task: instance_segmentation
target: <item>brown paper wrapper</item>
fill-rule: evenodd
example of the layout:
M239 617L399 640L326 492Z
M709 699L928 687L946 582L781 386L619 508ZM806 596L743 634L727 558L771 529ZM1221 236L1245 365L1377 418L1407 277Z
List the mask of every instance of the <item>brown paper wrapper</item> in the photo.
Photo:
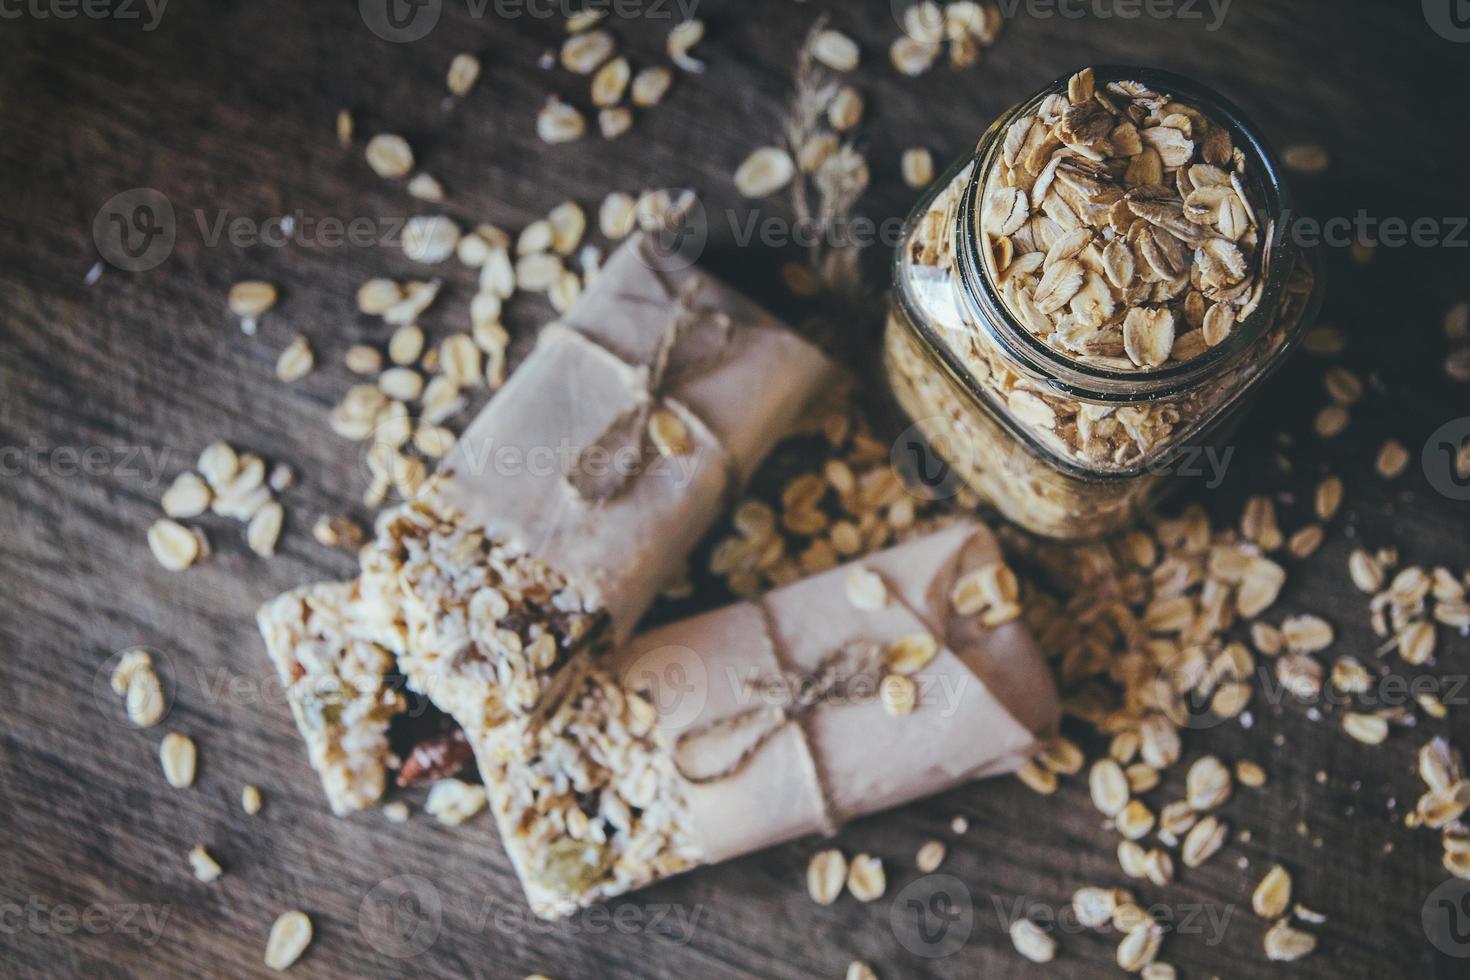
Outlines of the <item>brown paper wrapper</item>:
M982 525L965 522L748 601L646 632L608 661L613 679L586 681L581 698L563 706L527 763L500 763L491 791L503 837L536 913L552 918L696 865L715 863L812 833L830 833L849 819L916 800L973 779L1017 770L1056 729L1060 708L1050 672L1030 632L1019 619L993 629L953 610L950 599L955 583L968 572L1001 561L993 536ZM939 646L934 658L909 674L919 693L912 712L895 716L882 703L885 652L896 640L931 635ZM858 609L848 597L848 576L857 567L877 573L889 588L882 608ZM569 805L594 812L590 842L541 819ZM561 801L545 786L575 786L576 796Z
M681 570L688 554L779 439L789 432L804 406L832 375L832 365L820 352L732 288L694 269L660 271L649 241L639 234L616 251L563 322L547 326L532 354L470 426L441 466L443 500L510 547L535 555L580 588L588 604L610 615L614 641L623 642L665 585ZM674 415L688 432L689 451L671 457L659 454L639 423L661 409ZM675 341L668 343L672 320L683 313ZM618 481L618 471L630 471L613 493L597 496Z
M722 770L737 744L778 726L736 773L704 782L683 781L693 836L707 862L717 862L813 832L828 832L850 819L933 794L973 778L1018 769L1057 724L1059 707L1049 668L1028 630L1019 620L991 630L953 611L949 597L956 581L967 572L1002 560L993 538L982 525L962 524L789 586L765 596L641 635L626 651L625 683L634 686L663 662L679 662L692 650L704 670L703 704L694 710L680 697L656 698L662 732L674 747L679 772L693 778ZM750 681L791 674L813 684L833 651L881 647L922 632L935 636L941 647L932 660L912 675L919 697L911 714L891 714L880 692L882 669L849 676L840 700L818 703L793 718L785 685L752 692ZM889 589L889 601L878 610L857 609L847 596L847 577L854 565L878 573ZM729 719L754 712L761 716L734 732Z

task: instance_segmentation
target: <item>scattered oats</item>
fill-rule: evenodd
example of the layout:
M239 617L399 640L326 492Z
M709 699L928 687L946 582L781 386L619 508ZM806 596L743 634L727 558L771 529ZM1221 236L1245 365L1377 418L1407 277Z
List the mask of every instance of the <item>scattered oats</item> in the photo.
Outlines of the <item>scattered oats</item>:
M628 86L631 76L631 68L626 58L619 57L609 61L596 71L591 84L591 100L594 105L604 109L616 106L621 100Z
M468 784L456 779L441 779L432 785L424 806L425 810L446 826L458 826L473 817L485 807L487 801L486 792L483 786Z
M631 127L633 120L632 112L626 108L618 107L599 110L597 121L600 134L604 139L611 140L616 138L626 132Z
M1311 524L1302 527L1292 534L1287 545L1289 553L1294 557L1301 559L1308 557L1319 549L1324 540L1325 532L1320 524Z
M1124 838L1131 840L1140 840L1154 828L1156 817L1141 800L1131 800L1115 817L1115 827Z
M586 132L586 121L582 114L573 106L560 100L556 96L551 96L540 111L537 121L537 132L540 139L549 144L558 144L579 140Z
M836 849L824 849L814 854L809 862L807 870L807 886L810 897L819 905L827 906L832 904L841 893L848 876L848 864L842 853Z
M1381 744L1388 737L1388 721L1379 715L1371 715L1354 712L1350 712L1344 715L1342 724L1343 730L1356 740L1364 744L1373 745Z
M887 668L894 673L909 675L921 670L930 663L938 652L938 642L929 632L919 632L902 637L887 646L885 661Z
M197 843L189 853L188 857L195 877L202 882L209 883L218 879L222 873L222 868L218 863L208 852L202 843Z
M1456 382L1465 382L1470 381L1470 346L1462 346L1453 349L1447 354L1444 363L1444 370L1449 379Z
M262 806L262 797L258 788L253 785L248 784L243 787L241 797L241 807L246 814L252 816L258 814Z
M746 198L758 198L771 195L785 187L794 177L796 170L794 162L784 150L776 147L764 147L751 153L735 172L734 181L737 190Z
M1321 439L1333 438L1341 434L1346 428L1350 421L1349 411L1344 406L1337 404L1332 404L1321 409L1314 420L1314 431Z
M418 361L424 350L425 338L422 329L415 324L409 324L397 328L391 336L388 345L389 360L401 367L411 365ZM379 383L383 390L394 397L409 400L419 397L417 392L410 395L396 394L385 385L381 377ZM417 380L418 374L409 371Z
M1065 775L1073 775L1079 772L1085 763L1085 755L1075 743L1063 736L1058 736L1051 739L1042 747L1041 760L1046 767L1054 772Z
M1223 845L1228 835L1228 826L1213 816L1206 816L1193 826L1184 838L1181 853L1181 858L1186 867L1198 867L1216 853Z
M915 147L904 151L901 160L901 172L905 184L912 189L920 189L930 185L934 176L934 166L932 154L927 148Z
M1324 385L1332 400L1342 405L1352 405L1361 399L1364 390L1362 381L1350 369L1340 365L1335 365L1328 368L1324 376Z
M1395 479L1402 475L1410 461L1410 455L1406 447L1396 439L1389 439L1382 444L1376 457L1375 466L1378 475L1386 479Z
M1050 795L1056 792L1058 785L1058 778L1056 773L1039 765L1033 761L1028 761L1018 770L1017 775L1024 785L1042 795Z
M384 278L373 278L362 284L356 292L356 301L359 311L369 315L383 315L402 301L404 297L404 292L401 286L392 280Z
M151 727L161 721L165 713L166 704L161 684L149 661L131 672L125 690L125 708L131 722L141 728ZM136 650L146 658L147 654Z
M279 502L272 500L262 505L249 520L246 535L247 544L254 553L262 557L272 557L275 552L275 546L281 532L284 518L284 510Z
M452 60L447 73L446 82L449 92L458 97L464 97L474 87L481 73L481 63L476 56L466 53L456 54Z
M1252 907L1256 915L1265 919L1275 919L1285 914L1291 900L1292 882L1290 874L1281 865L1274 865L1261 880L1254 891L1252 898Z
M864 109L864 99L852 86L842 86L828 105L827 113L828 123L839 133L846 132L856 126L861 119Z
M1310 613L1287 617L1281 624L1281 634L1288 649L1296 653L1314 653L1325 649L1333 643L1334 635L1331 625L1321 618Z
M407 176L414 167L414 155L408 143L402 137L391 134L380 134L373 137L368 143L365 150L365 158L371 169L381 177L389 179L399 179Z
M568 256L572 254L580 243L586 230L587 222L583 209L575 202L567 201L552 209L546 220L550 230L550 244L552 249L561 255Z
M407 822L410 816L408 805L402 801L393 801L384 805L382 809L383 815L390 823L401 824Z
M1089 772L1089 786L1092 800L1097 809L1107 817L1116 817L1128 803L1129 789L1127 778L1121 766L1115 761L1109 758L1095 761Z
M1317 940L1315 936L1292 927L1283 919L1273 925L1265 935L1263 943L1266 954L1270 960L1287 962L1299 959L1309 954L1316 948Z
M186 736L172 732L165 735L160 746L160 758L165 777L170 786L174 788L186 788L192 785L195 776L196 762L196 750L194 742Z
M1338 511L1341 505L1343 497L1343 484L1340 478L1336 476L1328 476L1317 485L1314 500L1314 509L1319 520L1326 521L1332 519Z
M1329 156L1326 148L1313 144L1296 144L1286 147L1282 155L1283 162L1288 170L1305 175L1317 175L1322 173L1329 167Z
M563 271L563 263L559 256L549 253L536 253L523 256L517 260L515 267L516 287L531 292L548 292L556 283Z
M461 230L455 222L444 216L416 216L409 219L403 230L402 247L404 255L411 260L425 264L439 264L454 254L461 235Z
M1153 961L1157 956L1163 940L1163 929L1151 920L1135 927L1127 933L1117 948L1116 959L1118 966L1128 972L1138 972Z
M870 570L861 566L856 566L849 571L846 580L846 594L849 601L856 608L868 611L882 610L888 603L888 593L882 577Z
M1223 804L1231 795L1232 783L1230 770L1215 756L1205 756L1196 761L1190 768L1186 776L1188 804L1196 811L1210 810Z
M837 31L829 29L819 32L812 40L810 49L813 57L822 64L836 71L843 72L854 70L858 66L860 53L857 43L847 36Z
M390 398L400 402L416 401L422 393L424 384L423 377L415 369L404 367L393 367L382 372L377 380L378 388Z
M591 74L611 56L616 45L611 34L605 30L591 30L569 36L563 43L560 53L560 60L563 67L576 74L585 75Z
M281 914L272 926L263 962L270 968L277 971L283 971L291 967L302 955L311 941L313 933L311 920L302 912L293 910Z
M314 367L314 354L306 338L298 333L282 351L276 363L276 374L279 381L290 383L299 380L311 372Z
M925 73L931 68L941 50L940 45L936 42L925 41L906 35L895 40L889 48L890 62L900 74L910 77L916 77Z
M446 196L442 185L438 180L428 173L420 172L409 181L407 188L410 195L417 199L435 203L444 201Z
M1416 621L1407 624L1400 630L1397 637L1399 656L1407 663L1415 665L1424 665L1432 658L1436 644L1436 634L1434 624L1424 621Z
M698 74L706 70L703 62L692 57L689 53L703 39L705 31L704 23L696 18L677 24L670 32L667 39L666 48L671 61L682 70Z
M630 98L633 105L639 108L651 108L661 102L671 87L674 75L670 70L661 66L646 68L638 72L631 81Z
M917 687L912 678L899 674L886 674L880 682L879 693L884 709L890 716L903 716L912 713L917 703Z
M1235 777L1241 784L1250 788L1259 788L1265 784L1267 777L1263 768L1257 763L1247 760L1239 760L1235 766Z
M168 517L180 519L196 517L204 513L209 507L212 495L209 487L203 479L192 471L186 471L178 476L164 494L161 501L164 512Z
M151 525L147 535L149 547L157 561L167 570L176 571L186 568L193 563L200 553L199 540L190 529L170 519L159 519Z
M1054 938L1028 919L1018 918L1011 924L1009 932L1014 948L1027 959L1036 963L1045 963L1054 960L1057 950L1057 944Z
M439 346L439 358L442 375L449 383L458 388L477 387L484 383L481 373L481 361L482 353L471 334L460 332L446 337Z
M930 840L921 846L916 856L916 866L919 871L926 874L936 871L942 863L946 854L946 846L938 840Z
M353 117L348 109L339 109L336 119L336 132L339 144L343 148L349 147L352 140L354 128Z
M955 816L952 820L950 825L952 832L958 835L963 835L969 830L969 822L967 818L963 816Z
M277 289L273 284L261 281L242 281L234 284L228 292L228 307L231 313L240 318L255 318L266 312L274 306L278 298Z

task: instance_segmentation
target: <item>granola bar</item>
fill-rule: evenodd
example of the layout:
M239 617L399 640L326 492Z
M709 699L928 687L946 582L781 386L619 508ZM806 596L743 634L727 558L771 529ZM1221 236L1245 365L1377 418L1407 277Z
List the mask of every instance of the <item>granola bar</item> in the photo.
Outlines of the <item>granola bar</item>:
M830 832L849 819L936 793L964 781L1019 769L1056 724L1059 709L1049 672L1020 615L1015 579L1000 559L994 540L982 526L964 523L742 603L647 632L587 674L542 724L496 761L480 759L503 838L536 914L554 918L700 864L715 863L814 832Z
M385 787L389 756L388 729L391 718L405 709L403 696L388 685L386 677L394 666L391 652L370 638L373 632L359 612L361 599L356 583L318 583L287 592L266 603L257 613L257 621L307 749L312 766L318 772L333 812L340 816L371 806L381 797Z

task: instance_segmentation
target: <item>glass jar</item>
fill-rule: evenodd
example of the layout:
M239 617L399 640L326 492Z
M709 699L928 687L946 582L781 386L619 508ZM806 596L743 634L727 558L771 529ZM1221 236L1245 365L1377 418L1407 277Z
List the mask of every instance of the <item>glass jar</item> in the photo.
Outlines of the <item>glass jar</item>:
M1292 204L1276 157L1230 103L1197 82L1157 70L1103 65L1084 75L1062 77L996 120L971 154L955 162L917 204L903 228L884 344L884 368L897 399L937 454L1008 519L1037 534L1069 539L1094 537L1124 526L1192 471L1221 462L1213 453L1228 437L1250 395L1287 356L1321 304L1320 256L1291 242L1283 226ZM1037 124L1048 127L1029 149L1052 164L1034 178L1021 162ZM1046 276L1085 284L1056 310L1049 301L1064 295ZM1106 106L1118 128L1096 137L1095 103ZM1173 127L1196 156L1180 163L1180 136L1154 130ZM1160 158L1143 160L1136 174L1129 150ZM1011 209L1030 213L1018 227Z

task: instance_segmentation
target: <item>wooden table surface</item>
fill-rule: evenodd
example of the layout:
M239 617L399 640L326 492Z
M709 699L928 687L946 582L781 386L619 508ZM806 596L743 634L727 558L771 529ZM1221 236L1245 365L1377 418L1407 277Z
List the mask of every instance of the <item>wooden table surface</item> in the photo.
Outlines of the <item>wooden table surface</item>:
M608 191L679 185L697 187L712 219L707 262L794 320L812 312L777 289L776 271L797 249L737 245L727 213L748 214L729 176L752 147L774 141L798 43L821 5L774 0L701 3L708 73L679 76L668 99L620 140L547 147L534 137L534 114L549 91L581 95L584 82L536 63L562 36L559 20L513 12L555 7L448 3L427 38L391 44L367 30L356 3L174 2L154 25L142 3L69 19L65 0L0 5L0 440L5 452L0 491L0 829L0 974L23 976L256 976L271 920L291 906L310 912L317 936L294 976L837 977L858 957L884 977L1109 976L1117 936L1063 933L1061 958L1047 970L1019 958L1004 931L1013 910L1061 909L1080 884L1126 884L1081 777L1047 800L1009 779L980 783L847 827L838 846L881 855L890 871L883 900L815 907L802 884L812 839L681 877L561 925L532 920L487 816L453 831L420 814L403 827L372 813L333 819L269 673L252 612L287 587L352 575L353 557L312 541L314 516L354 508L365 484L354 447L329 432L326 413L350 382L341 357L349 343L384 341L383 325L355 313L353 291L369 275L421 275L395 248L334 244L312 231L285 248L215 236L222 220L391 218L431 210L372 174L361 160L362 133L402 132L449 191L447 214L516 230L568 197L593 208ZM1235 0L1220 23L1202 2L1167 17L1057 16L1048 4L1021 5L977 67L900 79L885 58L898 29L885 2L831 4L834 25L861 40L872 185L859 210L877 219L903 215L912 196L897 177L900 151L922 143L942 162L965 150L995 115L1045 81L1086 62L1147 63L1196 75L1233 97L1276 143L1319 142L1332 151L1327 175L1295 179L1304 214L1435 220L1439 244L1380 248L1366 267L1329 248L1330 293L1323 316L1351 338L1341 359L1372 381L1346 435L1327 444L1310 435L1326 361L1303 353L1267 386L1222 488L1187 490L1226 520L1251 490L1281 493L1288 530L1302 524L1313 481L1329 469L1346 478L1349 500L1317 555L1297 562L1272 617L1313 610L1334 622L1337 652L1372 661L1377 641L1344 567L1351 546L1396 544L1407 561L1463 569L1470 560L1468 507L1433 490L1417 462L1428 433L1470 410L1470 389L1444 378L1442 312L1469 293L1465 231L1452 216L1470 214L1463 101L1470 48L1411 4ZM1364 747L1298 706L1256 704L1250 731L1233 725L1187 735L1185 754L1258 759L1272 778L1222 811L1251 836L1164 889L1132 882L1141 899L1176 917L1163 954L1188 977L1269 975L1288 968L1266 962L1248 894L1272 861L1294 870L1299 900L1327 915L1318 952L1288 969L1307 977L1464 976L1465 961L1434 953L1420 913L1443 873L1437 834L1405 829L1401 817L1420 792L1413 754L1431 733L1470 743L1464 710ZM280 554L267 562L248 553L233 523L206 517L216 554L183 575L159 568L144 542L166 484L218 437L297 469ZM165 196L177 219L176 244L158 267L134 273L100 262L93 220L114 195L143 187ZM158 652L173 705L163 726L134 730L105 685L109 657L137 644ZM939 888L971 916L953 954L927 958L908 903ZM255 276L280 284L283 301L245 337L223 308L230 283ZM200 745L199 781L188 791L169 790L159 773L157 746L165 729L189 733ZM660 62L671 2L613 24L637 64ZM296 385L274 380L275 356L296 331L309 336L321 366ZM444 68L460 50L479 53L487 69L476 91L456 104L444 98ZM469 269L445 267L452 296L424 320L433 335L456 329L474 281ZM1416 456L1407 474L1391 484L1372 474L1375 448L1394 435ZM520 354L549 308L519 299L507 315ZM920 880L912 855L930 837L948 843L943 880ZM1470 641L1442 630L1435 677L1465 670ZM227 869L213 885L194 880L184 855L203 840ZM333 118L343 105L355 111L360 139L351 151L337 147ZM237 801L246 781L264 790L264 812L247 819ZM856 363L872 363L873 337L855 325L849 348ZM1182 766L1152 799L1178 798Z

